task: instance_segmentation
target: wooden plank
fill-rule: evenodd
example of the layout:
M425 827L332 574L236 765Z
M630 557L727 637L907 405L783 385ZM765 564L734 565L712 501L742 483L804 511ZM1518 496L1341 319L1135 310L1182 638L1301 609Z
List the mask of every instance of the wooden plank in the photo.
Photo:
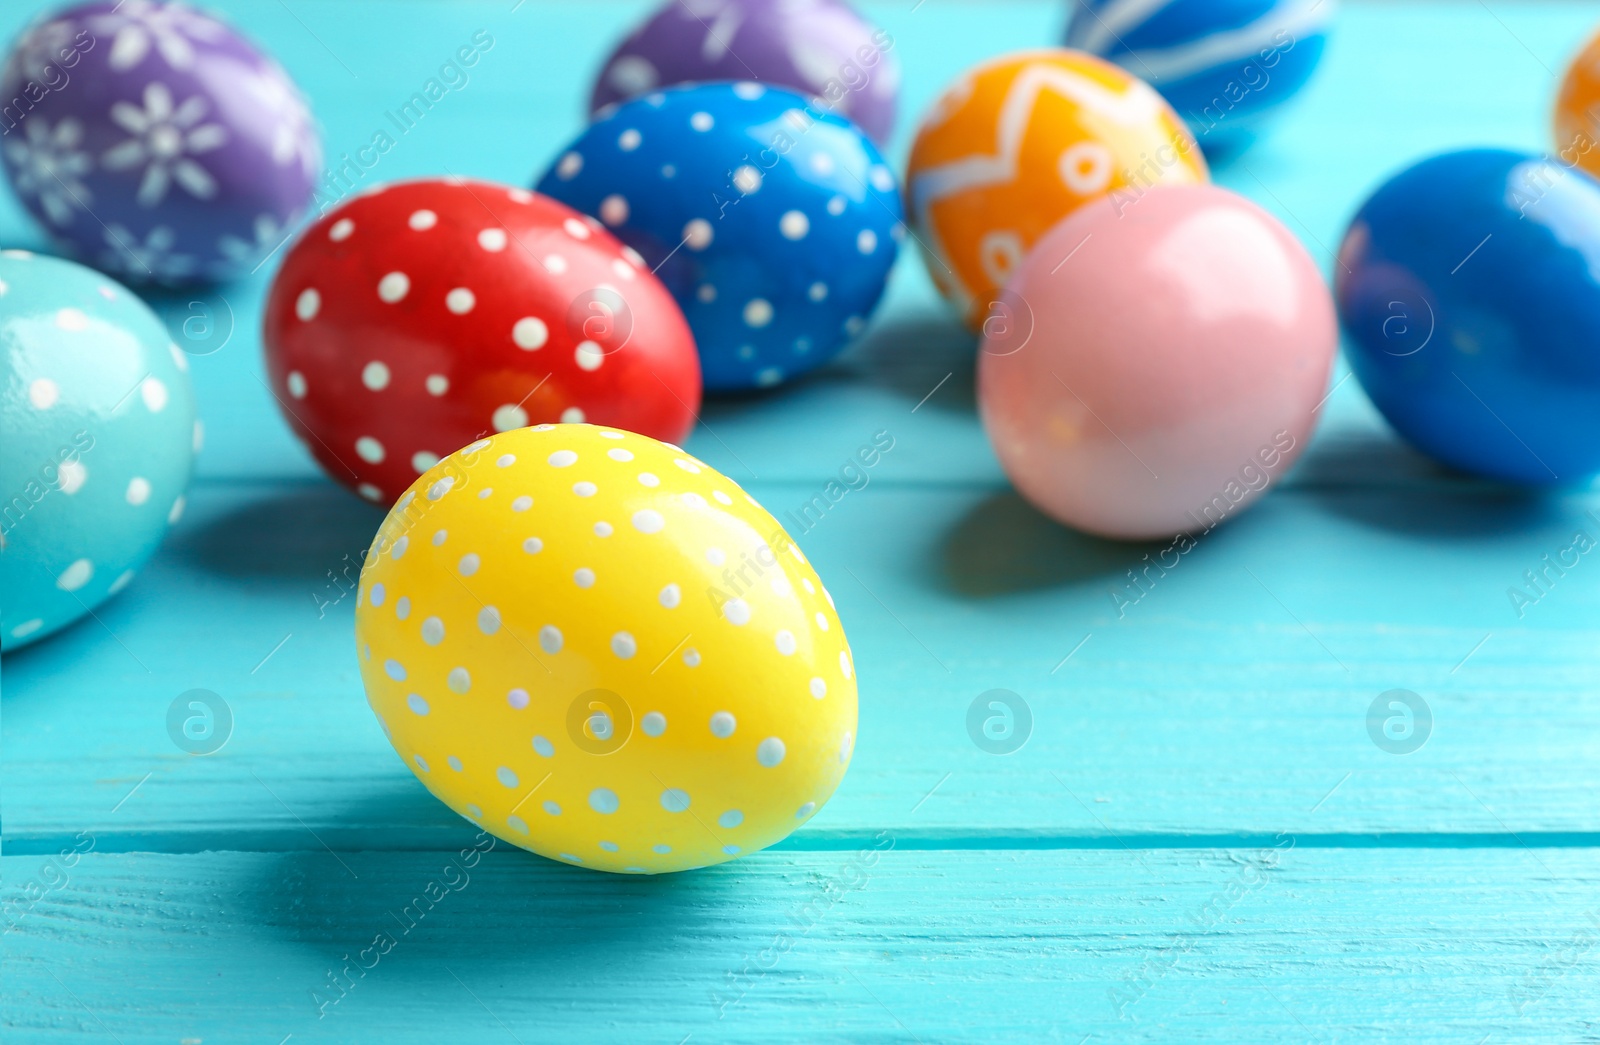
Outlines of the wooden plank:
M1600 860L1594 850L1349 850L1306 848L1289 834L1259 848L1192 852L915 852L887 834L845 853L760 855L715 869L659 878L610 877L517 854L489 852L464 869L457 853L87 854L46 890L39 856L5 858L6 898L37 879L42 898L9 908L3 995L8 1040L325 1042L727 1042L1302 1041L1539 1042L1590 1040L1600 984Z
M1593 741L1600 714L1600 568L1585 557L1519 617L1505 592L1583 529L1600 539L1600 496L1524 500L1486 493L1435 494L1331 489L1278 491L1251 513L1204 538L1140 596L1125 575L1162 547L1093 541L1054 526L1002 489L873 485L849 495L800 541L836 596L862 678L862 718L854 765L843 789L797 844L840 845L882 828L955 844L990 838L1253 838L1283 830L1353 835L1431 832L1495 836L1596 831ZM5 844L49 850L81 828L106 835L106 848L302 847L308 828L338 847L409 848L449 843L467 828L426 795L392 752L361 696L350 630L353 600L328 578L357 562L379 514L327 484L203 483L159 559L95 620L6 659ZM179 751L165 732L168 703L195 686L219 692L234 707L235 735L219 755L200 759ZM1413 755L1388 754L1369 738L1366 715L1375 696L1397 686L1417 692L1432 706L1433 736ZM1015 755L980 751L965 728L969 704L996 687L1018 693L1032 707L1033 735ZM801 485L752 485L755 495L782 513L815 492Z

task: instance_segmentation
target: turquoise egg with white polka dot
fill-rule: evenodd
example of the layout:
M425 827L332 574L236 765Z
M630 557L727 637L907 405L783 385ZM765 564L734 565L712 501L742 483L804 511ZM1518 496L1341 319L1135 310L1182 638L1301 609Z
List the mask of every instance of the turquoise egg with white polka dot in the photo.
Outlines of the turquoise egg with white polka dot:
M129 584L183 510L185 491L202 435L185 358L155 314L127 288L92 269L61 259L12 250L0 251L0 522L4 550L0 557L0 647L9 652L73 623Z
M827 362L863 331L883 292L904 231L901 201L894 176L872 142L851 122L831 111L825 101L757 83L714 83L668 89L610 108L562 153L537 185L538 191L595 217L643 256L680 304L698 345L706 390L727 391L775 385Z

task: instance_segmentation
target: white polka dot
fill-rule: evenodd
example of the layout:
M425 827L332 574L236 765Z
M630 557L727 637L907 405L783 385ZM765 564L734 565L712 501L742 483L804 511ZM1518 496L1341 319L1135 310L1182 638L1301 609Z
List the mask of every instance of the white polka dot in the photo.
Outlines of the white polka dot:
M497 467L504 468L511 466L516 462L516 457L512 454L508 453L499 457L496 462Z
M479 629L484 635L493 635L500 629L502 621L499 610L493 606L485 606L478 612L477 621Z
M808 801L799 808L796 813L796 818L804 818L810 815L815 811L816 803Z
M423 621L421 628L421 637L426 644L435 646L440 644L445 636L444 624L441 619L435 616L430 616Z
M863 254L872 254L876 249L878 241L876 233L870 229L864 229L858 234L856 242L858 251Z
M434 483L427 492L427 496L430 501L436 501L443 497L451 488L455 481L453 476L444 476ZM414 456L413 461L414 467L418 460L418 457ZM427 469L418 469L419 472Z
M562 411L560 418L562 423L582 423L586 420L586 416L583 410L577 407L570 407Z
M542 803L542 807L547 814L555 816L560 815L562 811L560 805L553 801L547 800Z
M80 461L73 460L62 462L58 468L56 486L61 492L68 495L75 494L83 485L87 478L87 469Z
M713 547L706 550L705 555L706 560L713 566L722 566L726 561L726 554L722 549Z
M297 297L295 307L296 314L301 321L308 321L312 319L318 314L321 303L320 293L314 288L306 288Z
M530 829L526 822L516 815L509 815L507 818L507 825L521 834L528 834Z
M415 471L420 475L438 464L439 459L437 455L427 451L419 451L412 456L412 465ZM431 496L432 492L430 489L430 499L438 499ZM454 480L450 479L452 485Z
M425 382L425 387L428 393L436 397L444 395L449 390L449 379L443 374L434 374L426 377Z
M418 767L424 772L431 772L429 765L422 755L414 753L413 758Z
M501 228L488 228L480 231L477 236L477 241L482 249L492 252L499 252L505 249L508 239L506 231Z
M436 531L432 538L431 543L436 547L441 546L448 538L448 530L441 528Z
M562 275L568 270L568 264L565 258L559 255L551 254L544 259L543 264L546 270L553 275Z
M826 299L828 295L828 288L826 284L820 281L812 283L808 290L808 296L814 302L820 302Z
M429 714L430 710L430 706L426 699L418 694L413 693L408 695L407 702L409 709L414 713L420 716Z
M710 717L709 726L711 733L718 738L726 738L732 735L737 727L736 719L732 713L725 711L720 711L715 713Z
M626 280L631 280L636 278L635 268L623 259L614 259L611 263L611 268L614 274L620 278Z
M556 174L562 180L569 180L581 171L583 164L583 158L578 152L568 152L562 156L557 165Z
M67 568L60 573L56 579L56 586L64 591L74 592L82 588L93 576L93 565L87 558L80 558L71 563Z
M614 814L618 809L620 804L619 799L615 792L607 788L594 788L588 796L588 803L593 810L604 815Z
M848 681L852 676L853 672L849 657L847 652L841 651L839 655L840 668L843 675Z
M775 643L779 652L787 657L796 653L797 645L795 636L789 630L779 630L775 636Z
M697 251L704 249L712 243L714 236L713 226L704 219L697 218L687 222L683 229L683 239L685 244L689 249Z
M173 503L169 511L167 516L169 524L175 524L182 516L186 506L186 498L180 494Z
M819 151L812 154L809 160L809 164L815 173L825 176L830 175L836 168L836 162L831 154Z
M409 536L402 536L390 547L390 555L392 560L398 560L403 557L409 545Z
M632 524L635 529L642 533L649 534L657 533L663 529L665 521L660 513L652 509L643 509L633 513Z
M348 218L341 218L330 227L328 235L330 240L337 242L347 239L353 231L355 226L352 220Z
M848 731L843 736L838 756L839 763L844 763L849 758L853 743L853 734Z
M600 216L605 223L614 227L622 224L627 221L630 213L630 208L627 199L619 194L612 194L603 199L600 205Z
M527 413L519 404L503 404L495 410L491 418L492 425L497 432L508 431L526 426L529 419Z
M661 713L654 710L645 714L641 719L641 729L647 736L654 737L660 736L666 729L667 722L665 716Z
M590 568L586 567L578 568L574 573L574 582L578 587L586 589L591 587L595 584L596 578L594 571Z
M731 829L739 827L743 823L744 817L742 811L736 810L727 810L720 814L717 821L719 826L725 829Z
M548 654L555 654L560 652L563 646L564 639L561 631L553 625L545 625L540 629L539 638L541 649Z
M744 600L736 598L729 600L722 605L722 612L724 616L730 623L741 626L747 623L751 618L751 610L748 604Z
M508 767L504 766L499 766L496 771L496 775L497 779L502 786L509 788L518 787L519 779L516 773Z
M631 659L637 652L637 641L630 633L623 631L614 634L611 639L610 644L613 654L622 659Z
M519 348L529 351L537 350L545 345L548 339L548 327L542 320L535 317L525 317L515 322L512 333L513 341Z
M380 280L378 286L378 294L381 300L387 303L395 303L403 299L410 290L410 279L404 272L394 271L383 276Z
M446 296L446 306L449 311L458 315L463 315L471 311L475 306L476 301L474 293L469 288L459 287L449 291Z
M682 813L690 807L691 797L687 792L680 789L667 789L661 792L659 801L663 809L670 813Z
M543 544L542 540L537 537L529 537L524 540L522 546L525 553L532 554L537 554L542 550Z
M511 506L512 510L516 512L523 512L529 510L534 502L530 495L520 495L512 501Z
M692 647L685 650L682 658L684 663L691 668L697 667L701 662L701 656L697 649Z
M634 459L634 454L625 448L615 447L607 451L607 455L610 459L621 462L626 462Z
M781 234L787 239L797 241L805 237L809 230L810 225L809 220L803 212L796 210L790 210L781 217L779 226Z
M381 463L385 457L385 449L377 439L369 436L362 436L356 440L355 447L357 454L364 460L370 463Z
M447 676L447 687L458 694L466 694L471 689L471 680L470 675L466 668L459 666L451 669Z
M433 228L437 224L438 218L434 211L426 209L419 209L411 214L408 219L408 225L414 230L422 231Z
M552 743L548 739L541 735L537 735L532 738L532 745L537 754L546 758L553 757L554 753L554 748Z
M407 676L405 668L397 660L391 659L385 660L384 669L386 674L392 679L396 681L404 681Z
M481 563L480 557L475 553L468 553L462 556L458 563L459 572L464 576L470 576L476 573L480 567Z
M375 502L381 501L383 496L382 492L380 488L370 483L360 483L357 488L359 494L366 499Z
M698 111L690 116L690 124L693 129L700 132L705 132L710 130L714 125L714 120L710 113L702 111Z
M658 599L662 607L670 609L675 608L681 603L681 590L677 584L668 584L659 592Z
M889 170L881 165L874 165L869 172L869 179L874 188L881 192L891 192L895 187L894 178Z
M396 607L396 617L400 620L405 620L409 617L411 606L411 602L409 597L402 596L397 600Z
M763 176L758 168L746 164L735 171L733 177L733 185L744 195L753 194L761 188Z
M286 377L286 387L292 397L296 399L303 399L307 391L306 378L298 371L290 371Z
M152 412L160 412L168 403L168 391L164 383L153 377L147 377L141 382L140 391L141 398L148 409Z
M841 195L837 195L831 198L827 206L827 210L831 215L836 216L842 215L847 206L847 200Z
M568 467L576 463L578 459L577 453L571 450L559 450L551 454L547 459L548 463L552 466L560 468Z
M391 374L387 365L380 361L370 361L364 367L362 373L362 383L371 390L378 391L387 387L391 379Z
M386 587L381 583L374 583L369 592L369 600L371 605L375 607L380 606L384 603L386 596Z
M597 485L590 481L581 481L574 484L573 489L574 494L581 497L594 497L598 491Z
M594 371L602 365L605 355L601 347L592 341L582 341L575 350L575 359L578 366L585 371Z
M653 488L659 486L661 480L651 472L639 473L638 480L644 486Z
M717 293L715 286L710 284L704 284L697 288L696 295L697 299L704 303L711 303L716 299Z
M825 681L819 677L813 677L810 681L809 686L809 690L814 699L822 699L826 696L827 688Z
M745 323L752 328L761 328L767 326L773 318L773 306L765 299L757 298L748 302L743 311L743 318Z
M778 737L769 737L760 742L757 749L757 759L760 765L767 768L774 768L783 761L786 755L786 748L784 742Z
M618 137L618 146L622 151L627 152L637 149L641 142L642 137L639 131L635 129L627 129Z
M525 689L517 688L512 688L507 695L507 701L510 706L515 709L522 709L528 706L531 697Z
M734 94L738 97L745 100L756 100L764 96L765 90L760 84L746 81L742 81L735 84L732 89Z
M567 218L563 223L564 230L572 237L579 240L587 240L591 234L590 229L581 221L575 218Z

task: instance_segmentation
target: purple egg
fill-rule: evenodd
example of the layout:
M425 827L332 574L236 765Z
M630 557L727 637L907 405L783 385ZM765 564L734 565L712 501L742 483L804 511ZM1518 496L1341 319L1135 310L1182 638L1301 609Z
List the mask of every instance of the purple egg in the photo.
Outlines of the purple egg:
M252 271L287 235L309 203L321 163L321 147L304 100L280 66L229 26L182 4L145 0L101 0L45 15L23 32L0 71L0 162L21 201L66 249L90 264L133 281L181 284L229 279Z
M591 95L590 112L674 84L713 81L758 81L816 96L828 111L851 120L880 146L890 138L895 118L900 72L892 36L866 21L843 0L669 0L617 48L602 69Z

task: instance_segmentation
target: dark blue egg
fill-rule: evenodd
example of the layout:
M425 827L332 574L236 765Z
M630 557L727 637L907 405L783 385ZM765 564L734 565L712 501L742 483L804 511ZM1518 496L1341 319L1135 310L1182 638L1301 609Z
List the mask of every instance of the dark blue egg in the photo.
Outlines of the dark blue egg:
M1421 162L1386 182L1353 219L1341 249L1336 294L1352 367L1372 400L1400 434L1425 452L1457 468L1520 484L1569 484L1600 471L1600 182L1573 168L1539 157L1501 150L1472 150L1445 154Z
M1231 151L1251 141L1266 118L1305 85L1320 62L1336 5L1335 0L1163 0L1154 4L1129 0L1074 0L1065 45L1104 57L1155 87L1183 117L1207 154Z
M565 151L537 184L537 190L603 221L616 235L639 252L678 300L696 338L707 390L735 390L776 384L828 361L861 331L882 293L904 231L896 181L876 148L854 124L818 109L798 93L751 83L718 83L670 89L628 102L601 116Z

